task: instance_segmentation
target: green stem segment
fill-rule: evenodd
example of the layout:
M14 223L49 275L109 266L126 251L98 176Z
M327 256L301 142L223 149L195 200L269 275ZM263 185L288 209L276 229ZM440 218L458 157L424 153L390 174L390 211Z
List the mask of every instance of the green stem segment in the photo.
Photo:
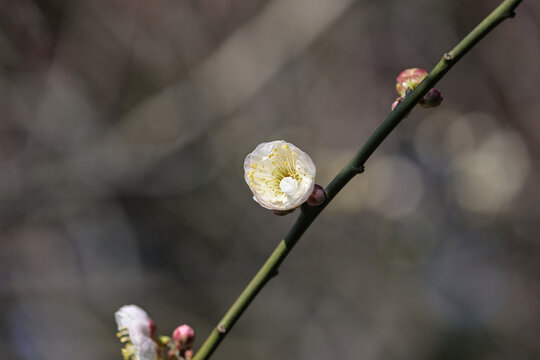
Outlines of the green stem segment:
M522 0L505 0L457 45L444 56L417 88L404 99L375 131L349 163L339 173L326 188L327 200L320 206L312 207L306 204L302 206L300 215L295 223L284 239L280 243L212 332L192 360L204 360L208 359L259 292L272 277L276 275L280 265L309 226L328 204L353 177L363 171L364 164L384 140L427 92L445 75L447 71L478 42L495 27L504 20L514 16L514 10Z

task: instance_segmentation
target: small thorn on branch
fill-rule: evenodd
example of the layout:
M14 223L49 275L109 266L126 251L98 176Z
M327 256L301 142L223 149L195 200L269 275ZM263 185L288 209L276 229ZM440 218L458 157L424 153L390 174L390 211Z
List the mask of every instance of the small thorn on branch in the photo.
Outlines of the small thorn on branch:
M218 332L223 334L226 333L226 328L224 326L220 325L218 327L217 325L217 330Z

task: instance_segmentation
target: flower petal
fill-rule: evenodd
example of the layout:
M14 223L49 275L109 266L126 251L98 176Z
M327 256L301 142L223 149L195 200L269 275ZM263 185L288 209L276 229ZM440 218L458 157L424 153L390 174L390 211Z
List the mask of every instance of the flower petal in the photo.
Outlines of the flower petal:
M157 356L158 350L157 345L151 336L152 329L154 325L152 320L144 310L135 305L125 305L115 312L115 318L119 332L118 336L124 344L122 351L124 359L137 360L157 360Z
M296 208L306 201L313 190L316 168L310 157L296 146L283 140L277 140L259 144L252 153L247 156L244 162L244 177L254 196L254 200L264 207L273 210L288 210Z

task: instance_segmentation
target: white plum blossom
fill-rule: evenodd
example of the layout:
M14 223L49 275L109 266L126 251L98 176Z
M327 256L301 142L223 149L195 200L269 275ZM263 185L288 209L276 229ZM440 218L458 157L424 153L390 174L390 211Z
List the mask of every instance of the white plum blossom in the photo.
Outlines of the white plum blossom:
M115 314L115 318L118 328L117 336L119 337L121 342L125 344L122 350L122 354L125 360L157 360L158 348L156 343L153 339L155 328L153 320L147 314L143 309L135 305L124 305Z
M315 184L316 167L310 157L304 152L294 145L281 140L259 144L252 153L247 156L244 163L244 177L253 194L253 199L266 209L283 211L295 209L307 200L312 192Z

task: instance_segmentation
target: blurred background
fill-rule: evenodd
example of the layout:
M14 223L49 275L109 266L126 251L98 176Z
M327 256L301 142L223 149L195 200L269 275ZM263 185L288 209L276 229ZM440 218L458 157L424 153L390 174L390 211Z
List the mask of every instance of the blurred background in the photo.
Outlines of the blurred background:
M121 359L113 314L122 304L138 304L150 313L162 334L170 334L176 326L187 322L198 331L197 348L294 222L297 213L279 218L255 203L243 178L243 158L262 141L286 139L310 154L318 168L317 182L325 186L388 114L395 97L395 76L409 66L429 69L500 2L493 0L470 1L280 0L173 0L159 1L127 0L2 0L0 12L0 359ZM524 0L514 19L505 21L463 58L437 86L446 98L438 109L416 108L368 161L365 173L352 181L311 227L283 265L279 275L268 284L216 352L214 359L536 359L540 357L540 200L540 103L538 99L540 44L540 2Z

